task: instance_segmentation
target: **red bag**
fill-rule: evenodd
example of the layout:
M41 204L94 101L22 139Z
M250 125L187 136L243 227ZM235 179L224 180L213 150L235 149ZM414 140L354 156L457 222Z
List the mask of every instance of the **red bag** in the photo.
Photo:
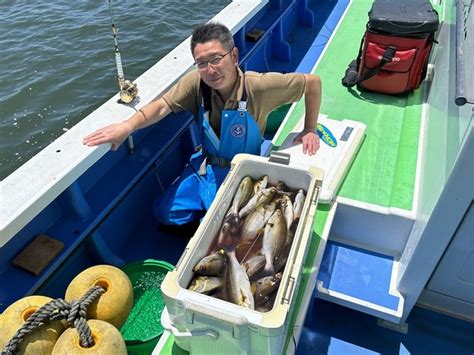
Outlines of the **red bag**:
M434 41L434 33L438 27L438 15L427 0L375 0L370 13L366 31L362 41L357 60L352 61L342 80L342 85L349 87L357 85L358 89L388 94L399 94L406 93L419 87L426 74L429 55Z
M411 38L396 36L391 36L379 34L367 31L365 35L358 76L361 78L367 77L367 79L361 80L358 84L359 89L389 94L396 94L408 92L419 87L426 74L428 59L432 45L432 40L427 36L420 38ZM384 63L383 58L388 48L389 49L390 61ZM374 70L378 71L369 76ZM392 49L393 53L390 52L390 46Z

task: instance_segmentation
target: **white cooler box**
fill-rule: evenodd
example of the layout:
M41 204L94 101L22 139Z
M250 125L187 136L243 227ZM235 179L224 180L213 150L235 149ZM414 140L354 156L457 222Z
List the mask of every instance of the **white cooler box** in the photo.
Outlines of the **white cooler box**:
M277 152L268 158L244 154L235 155L230 172L220 188L214 201L195 234L189 242L174 271L168 273L161 286L167 308L162 317L163 326L174 335L176 344L180 347L194 354L282 354L287 336L289 319L293 309L304 263L312 234L312 227L323 177L322 169L288 161L288 157ZM190 291L186 289L193 276L193 268L199 260L206 256L211 243L216 235L231 204L235 193L242 179L246 174L257 180L261 175L269 175L269 185L274 185L278 181L284 181L291 190L302 188L307 192L304 206L273 308L269 312L263 313L245 308L210 296Z

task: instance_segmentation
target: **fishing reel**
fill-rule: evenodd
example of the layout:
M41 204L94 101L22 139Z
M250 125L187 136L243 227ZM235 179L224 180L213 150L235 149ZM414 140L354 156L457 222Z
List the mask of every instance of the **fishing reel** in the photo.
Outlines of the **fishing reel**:
M131 103L138 95L138 90L137 85L129 80L125 80L120 82L120 102L127 104Z

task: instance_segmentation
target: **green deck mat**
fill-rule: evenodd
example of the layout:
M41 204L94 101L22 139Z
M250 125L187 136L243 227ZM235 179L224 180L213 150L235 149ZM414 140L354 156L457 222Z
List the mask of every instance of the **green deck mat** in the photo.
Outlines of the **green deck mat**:
M365 92L360 92L355 89L351 92L341 85L341 81L349 62L357 56L372 2L371 0L353 0L349 10L314 73L320 75L323 86L323 95L321 113L327 114L330 118L339 120L349 119L365 123L367 127L365 140L338 194L340 196L386 207L397 207L402 209L411 210L415 180L419 132L420 128L423 87L407 95L399 97ZM304 111L304 103L302 99L296 106L281 134L275 144L280 146Z

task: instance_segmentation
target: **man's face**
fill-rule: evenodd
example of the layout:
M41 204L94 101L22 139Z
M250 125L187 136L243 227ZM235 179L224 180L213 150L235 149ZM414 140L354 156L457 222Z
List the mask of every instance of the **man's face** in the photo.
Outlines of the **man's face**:
M230 52L224 49L218 40L204 43L200 43L195 46L193 55L196 63L198 63L198 70L201 77L207 85L216 90L228 90L234 85L236 77L237 53L238 55L237 48L235 48ZM210 64L214 61L218 61L218 64ZM208 66L200 68L203 64Z

